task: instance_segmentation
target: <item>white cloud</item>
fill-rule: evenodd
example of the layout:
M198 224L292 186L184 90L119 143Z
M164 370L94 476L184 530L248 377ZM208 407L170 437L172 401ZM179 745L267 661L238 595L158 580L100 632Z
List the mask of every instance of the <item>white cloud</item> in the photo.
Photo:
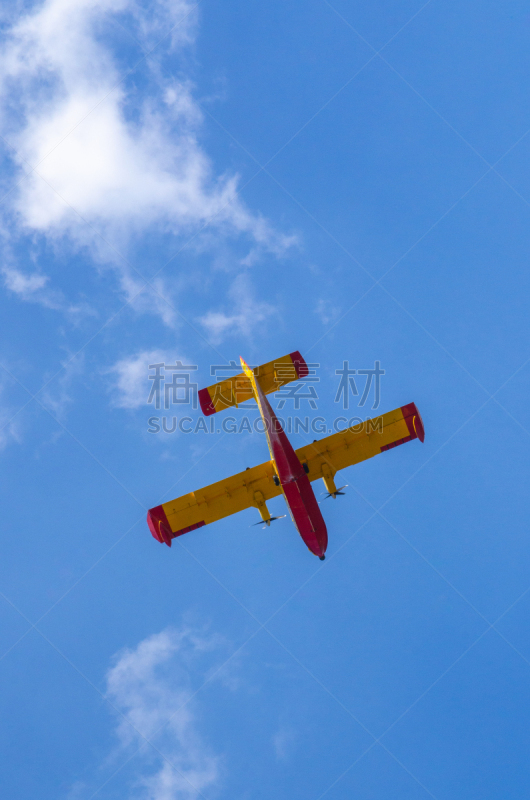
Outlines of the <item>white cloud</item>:
M15 267L4 266L0 271L4 281L5 288L24 301L38 304L51 309L64 311L74 315L93 313L89 307L85 304L75 306L70 304L66 301L62 292L49 287L49 277L40 272L26 273Z
M17 366L5 362L5 366L0 365L0 451L13 442L21 443L22 439L24 421L28 417L22 412L30 399L30 395L20 391L20 387L15 377L17 373ZM18 402L14 404L13 399L18 396Z
M179 235L195 231L201 226L213 225L225 235L247 235L252 250L266 249L279 254L294 243L294 238L277 233L262 216L250 212L237 196L237 175L217 175L198 138L202 120L201 110L193 95L193 84L185 77L165 79L155 58L171 44L179 49L194 41L197 14L189 0L156 0L144 6L133 0L45 0L17 19L7 31L0 61L0 131L15 148L14 161L26 174L13 195L16 217L25 230L40 232L56 239L66 235L79 244L96 244L100 257L118 263L114 252L95 237L95 228L122 250L130 240L151 226ZM172 26L176 26L167 41L143 62L141 72L148 89L131 88L123 78L111 47L102 36L114 14L126 19L144 48L152 47ZM122 264L119 268L130 278L130 270Z
M41 405L46 409L61 423L64 419L68 407L72 401L72 386L84 372L84 353L64 358L58 371L54 366L55 374L51 372L44 376L42 389L38 391L34 400L27 389L22 395L17 408L9 396L21 389L15 377L18 373L23 375L27 373L27 364L0 368L0 451L12 442L22 443L27 427L28 413L25 409L29 402L33 408ZM64 434L64 429L59 425L45 441L54 444ZM21 377L22 384L27 383L26 379Z
M177 359L173 352L158 350L144 350L124 358L115 363L107 372L116 376L112 389L112 403L116 408L136 409L146 405L153 384L148 375L155 375L155 370L149 371L150 365L159 364L175 364L178 359L185 365L190 363L186 358ZM168 375L164 370L163 374Z
M293 749L296 737L292 729L282 726L274 735L272 739L273 746L277 759L283 761L287 760Z
M249 338L260 323L264 322L275 313L274 307L267 303L255 299L248 276L244 273L237 277L228 293L231 307L233 309L232 313L226 313L222 311L210 311L198 320L206 329L213 342L217 343L227 336L232 335L241 335Z
M21 424L20 419L16 415L16 410L0 402L0 450L2 450L12 441L19 443L21 442ZM0 387L0 392L2 391L2 387Z
M61 363L62 368L58 377L52 377L50 384L37 396L40 401L54 416L60 420L64 419L67 407L71 404L72 400L71 392L72 384L83 374L85 362L83 353L68 358Z
M156 749L150 748L141 750L144 759L143 774L137 783L141 797L147 800L190 800L219 779L219 761L202 739L197 728L197 721L188 701L191 695L190 669L196 657L205 651L214 649L218 643L215 638L203 636L187 626L179 630L166 630L143 640L135 649L125 651L119 655L107 676L107 697L122 715L119 719L117 733L122 747L138 746L153 737ZM153 758L159 762L152 771ZM161 730L160 738L155 736Z
M77 781L69 788L66 800L85 800L88 793L88 789L87 784L81 781Z
M28 296L33 295L44 287L49 279L48 276L36 273L29 275L25 275L20 271L13 268L5 268L1 271L4 276L6 288L15 293L21 295L26 299Z
M320 298L315 308L315 312L325 326L336 321L341 313L341 310L336 303L328 299Z

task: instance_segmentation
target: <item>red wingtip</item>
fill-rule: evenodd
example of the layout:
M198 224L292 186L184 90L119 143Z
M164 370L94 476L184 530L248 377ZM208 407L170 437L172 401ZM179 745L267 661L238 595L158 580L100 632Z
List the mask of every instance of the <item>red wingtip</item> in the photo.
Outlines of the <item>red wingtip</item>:
M417 438L422 442L424 442L425 436L425 432L423 422L420 414L415 403L410 403L400 408L401 409L405 420L410 433L412 437Z
M309 374L309 370L307 364L302 356L299 351L295 351L289 354L295 367L298 378L302 378L307 376Z
M215 413L215 408L212 401L208 388L205 388L198 391L198 396L202 412L205 416L209 416Z
M171 547L172 532L166 515L162 506L160 505L149 510L147 514L147 523L152 536L161 543L165 543L167 546Z

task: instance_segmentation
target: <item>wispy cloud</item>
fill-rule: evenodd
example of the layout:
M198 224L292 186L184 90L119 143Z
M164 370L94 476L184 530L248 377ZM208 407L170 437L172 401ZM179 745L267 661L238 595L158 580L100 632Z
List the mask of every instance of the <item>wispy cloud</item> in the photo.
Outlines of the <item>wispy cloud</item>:
M238 276L233 283L228 293L230 310L224 311L211 310L197 320L203 325L212 341L216 344L231 335L241 335L249 338L256 330L259 325L274 315L276 310L273 306L265 302L256 300L248 275L244 273Z
M293 751L296 738L296 736L293 730L282 725L272 738L272 742L277 760L286 761Z
M341 310L337 303L328 299L320 298L317 303L315 310L316 315L317 315L325 326L336 321L340 315Z
M58 377L55 378L40 395L40 402L61 422L64 418L68 407L72 402L72 389L75 382L84 372L85 363L84 354L82 353L74 357L69 356L61 363L62 369Z
M13 145L12 157L21 181L9 196L18 232L40 233L59 242L64 235L77 244L95 246L98 258L119 266L126 295L137 290L134 274L115 251L127 252L128 244L151 227L177 236L194 232L203 226L216 229L218 236L247 236L252 261L259 250L280 254L293 244L293 237L277 232L262 215L251 212L237 196L238 175L217 174L198 138L203 120L191 80L179 70L180 77L166 77L159 64L158 52L167 52L168 42L177 54L194 42L197 20L195 5L187 0L159 0L143 5L132 0L45 0L13 21L5 34L0 64L0 132ZM146 52L171 30L162 47L156 48L142 63L142 89L121 80L122 74L110 37L100 36L118 16ZM52 304L54 297L46 293L46 279L38 273L24 278L8 272L4 276L22 299ZM114 244L114 251L95 236L95 230ZM161 306L157 309L170 320L169 312Z
M46 275L35 273L27 275L16 269L5 268L1 271L4 276L6 288L15 293L22 296L25 300L33 297L42 291L49 279Z
M22 439L21 418L15 415L17 410L5 400L5 395L4 386L0 382L0 451L4 449L10 442L15 442L20 443Z
M173 352L158 350L143 350L119 360L106 373L115 377L110 387L112 405L118 408L131 409L136 409L146 405L152 385L149 379L150 372L149 367L156 364L175 364L178 359ZM179 359L184 364L189 364L188 360L184 358Z
M14 266L4 266L0 271L3 278L5 288L22 300L40 305L46 308L62 311L70 316L72 320L88 316L93 316L97 313L85 302L73 304L66 299L63 292L50 286L49 276L37 271L31 273L25 272Z
M191 694L191 671L197 658L206 651L214 649L219 643L215 637L207 636L187 626L179 630L169 629L144 639L136 648L120 653L107 676L107 697L121 713L116 730L121 748L139 745L154 737L155 748L143 748L143 773L136 781L140 797L146 800L190 800L219 780L219 760L200 736L197 717L188 701ZM162 736L156 737L157 732L163 728ZM153 768L153 757L158 764Z

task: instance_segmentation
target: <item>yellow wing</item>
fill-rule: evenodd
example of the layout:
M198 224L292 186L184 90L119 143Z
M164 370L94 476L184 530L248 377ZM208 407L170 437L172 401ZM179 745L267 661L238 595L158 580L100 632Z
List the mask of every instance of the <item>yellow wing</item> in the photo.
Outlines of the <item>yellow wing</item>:
M281 493L281 486L275 482L276 474L273 463L269 461L212 484L197 491L190 493L149 510L147 518L149 527L153 536L169 545L172 538L250 507L257 507L263 518L267 519L265 502Z
M424 436L423 423L415 404L411 403L370 420L307 445L297 450L296 453L301 462L307 465L306 470L311 481L321 478L330 479L340 469L353 465L406 442L418 438L423 442Z
M249 378L243 372L199 391L198 396L202 411L207 416L233 406L237 406L255 397ZM253 371L256 379L265 395L277 391L282 386L305 377L309 374L308 366L299 352L296 351L287 355L257 367Z
M250 507L257 507L263 519L269 518L265 502L282 493L273 462L269 461L149 510L147 520L152 534L157 540L170 545L173 538ZM349 429L314 442L296 450L296 454L305 467L309 480L323 479L328 491L332 493L336 491L333 479L336 471L360 462L394 447L417 438L424 440L423 424L415 404L411 403Z

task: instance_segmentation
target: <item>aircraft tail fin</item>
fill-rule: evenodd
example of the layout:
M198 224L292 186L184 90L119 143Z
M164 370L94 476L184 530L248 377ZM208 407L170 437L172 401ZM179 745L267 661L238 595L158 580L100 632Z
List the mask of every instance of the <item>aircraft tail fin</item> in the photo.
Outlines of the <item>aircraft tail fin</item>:
M198 395L201 408L206 417L230 407L237 406L246 401L254 398L253 390L250 379L243 372L199 391ZM254 368L252 371L264 394L268 394L276 391L282 386L307 376L309 372L306 362L297 350L290 354Z

